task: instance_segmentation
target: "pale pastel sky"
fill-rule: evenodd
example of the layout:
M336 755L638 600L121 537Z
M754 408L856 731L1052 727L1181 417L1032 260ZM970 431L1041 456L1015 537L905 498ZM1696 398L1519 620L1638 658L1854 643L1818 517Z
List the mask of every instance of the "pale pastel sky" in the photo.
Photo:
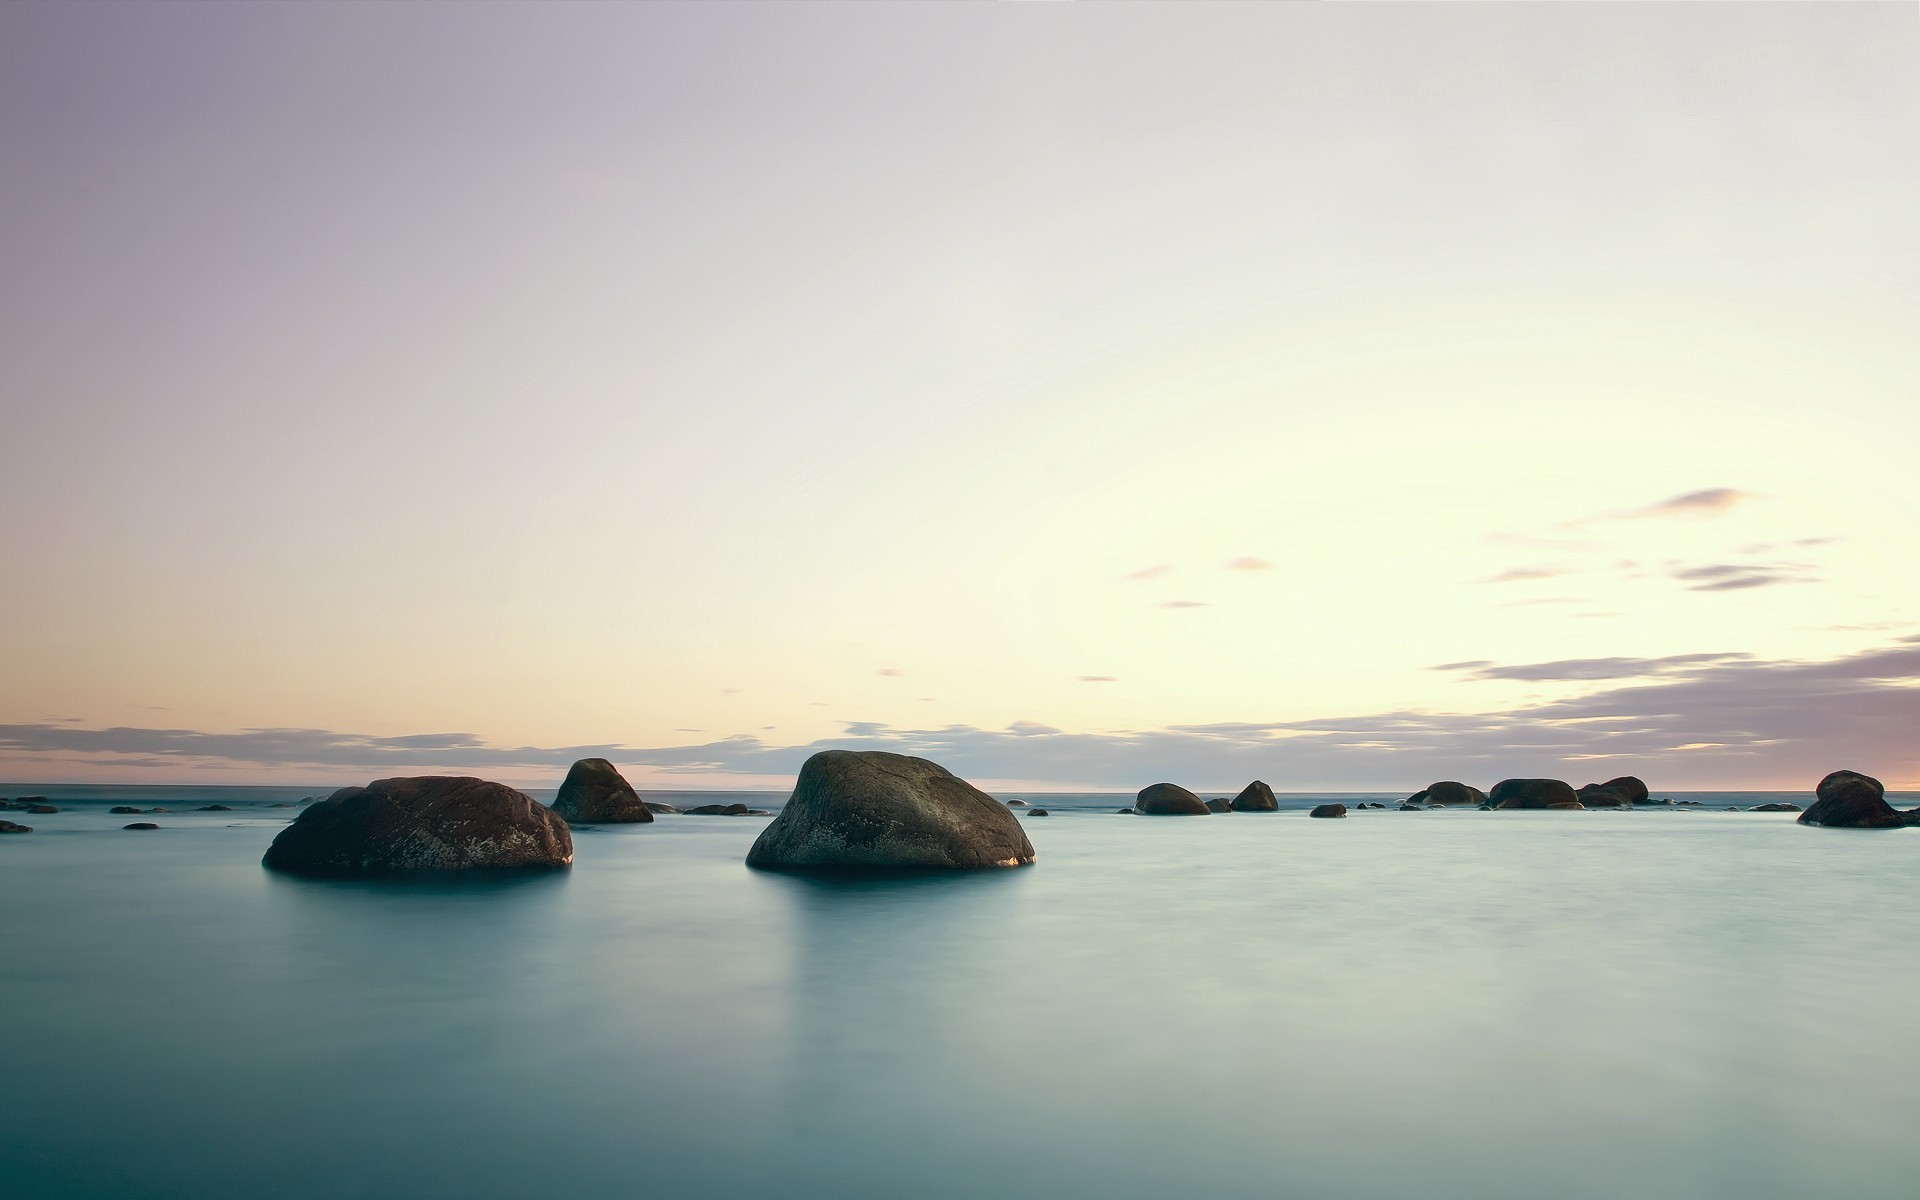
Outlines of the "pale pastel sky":
M779 785L820 744L920 752L990 786L1135 787L1417 788L1435 779L1640 774L1656 787L1804 787L1841 765L1920 786L1920 476L1907 461L1920 440L1920 11L1913 5L12 5L0 23L0 780L342 781L446 769L547 783L576 755L605 752L644 787Z

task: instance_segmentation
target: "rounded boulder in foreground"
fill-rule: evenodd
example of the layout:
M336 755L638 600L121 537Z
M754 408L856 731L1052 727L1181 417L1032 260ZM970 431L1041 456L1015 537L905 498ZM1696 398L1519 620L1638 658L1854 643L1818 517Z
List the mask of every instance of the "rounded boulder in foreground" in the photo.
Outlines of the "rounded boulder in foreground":
M1273 812L1278 811L1277 801L1271 787L1262 781L1254 780L1232 801L1231 808L1237 812Z
M1442 781L1433 783L1414 797L1410 797L1408 801L1432 804L1476 806L1487 801L1487 796L1477 788L1455 781Z
M1797 823L1832 827L1883 829L1920 822L1920 809L1905 813L1895 809L1884 800L1884 787L1878 779L1848 770L1830 772L1816 787L1816 799L1797 819Z
M474 870L565 867L572 863L573 847L568 826L558 815L512 787L475 778L428 776L378 780L364 787L347 787L306 808L274 840L263 859L265 867L297 874L345 877Z
M654 820L654 814L611 762L603 758L588 758L573 763L550 808L570 824L603 823L645 823Z
M1488 794L1488 801L1497 809L1544 809L1557 804L1579 804L1579 797L1572 786L1563 781L1550 779L1505 779L1496 784Z
M1144 815L1210 815L1211 809L1191 791L1172 783L1157 783L1138 792L1134 808L1136 813Z
M833 750L816 753L803 764L791 799L750 848L747 865L772 869L900 868L963 869L1024 866L1035 861L1035 851L1011 809L929 760L886 752Z
M1347 806L1343 803L1321 804L1313 808L1308 815L1313 818L1345 818L1348 814Z

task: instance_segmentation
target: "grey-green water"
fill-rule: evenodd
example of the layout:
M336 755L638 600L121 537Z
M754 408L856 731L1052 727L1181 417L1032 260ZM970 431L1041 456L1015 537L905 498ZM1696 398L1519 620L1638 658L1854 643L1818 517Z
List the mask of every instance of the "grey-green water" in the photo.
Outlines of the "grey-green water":
M571 872L461 886L327 883L269 876L257 864L284 811L173 814L152 834L83 805L0 842L0 1194L15 1198L500 1197L1514 1197L1911 1197L1920 1185L1919 957L1908 923L1920 831L1852 832L1795 827L1791 815L1671 811L1559 813L1376 812L1323 822L1295 813L1156 820L1061 809L1026 823L1040 856L1034 869L888 882L825 882L747 871L741 859L763 820L685 817L579 834Z

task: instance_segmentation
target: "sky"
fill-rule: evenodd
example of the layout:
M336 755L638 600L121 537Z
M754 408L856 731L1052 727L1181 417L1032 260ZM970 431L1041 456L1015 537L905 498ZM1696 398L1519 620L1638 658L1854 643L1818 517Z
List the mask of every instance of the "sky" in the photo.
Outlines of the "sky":
M1920 11L1913 5L11 4L0 13L0 781L326 783L448 771L549 786L576 756L609 756L642 788L779 787L824 746L921 753L988 787L1133 790L1164 778L1204 789L1413 790L1440 778L1641 776L1661 788L1805 788L1840 766L1920 787L1920 476L1907 461L1920 440Z

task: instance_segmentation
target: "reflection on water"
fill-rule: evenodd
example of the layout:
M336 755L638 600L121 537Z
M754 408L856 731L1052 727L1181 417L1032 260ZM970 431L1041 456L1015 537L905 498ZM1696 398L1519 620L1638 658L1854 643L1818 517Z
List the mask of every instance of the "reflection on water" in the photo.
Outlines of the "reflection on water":
M1 983L7 1034L0 1107L16 1119L0 1148L0 1183L9 1197L379 1197L671 1196L1422 1197L1908 1197L1920 1165L1915 1030L1904 1009L1920 978L1902 921L1920 834L1809 830L1762 814L1368 814L1326 823L1297 814L1159 821L1059 810L1026 826L1041 856L1035 868L967 874L841 878L749 871L742 858L764 822L679 817L582 836L574 870L487 880L313 881L270 875L257 865L277 821L178 823L161 835L123 835L88 816L0 847Z

